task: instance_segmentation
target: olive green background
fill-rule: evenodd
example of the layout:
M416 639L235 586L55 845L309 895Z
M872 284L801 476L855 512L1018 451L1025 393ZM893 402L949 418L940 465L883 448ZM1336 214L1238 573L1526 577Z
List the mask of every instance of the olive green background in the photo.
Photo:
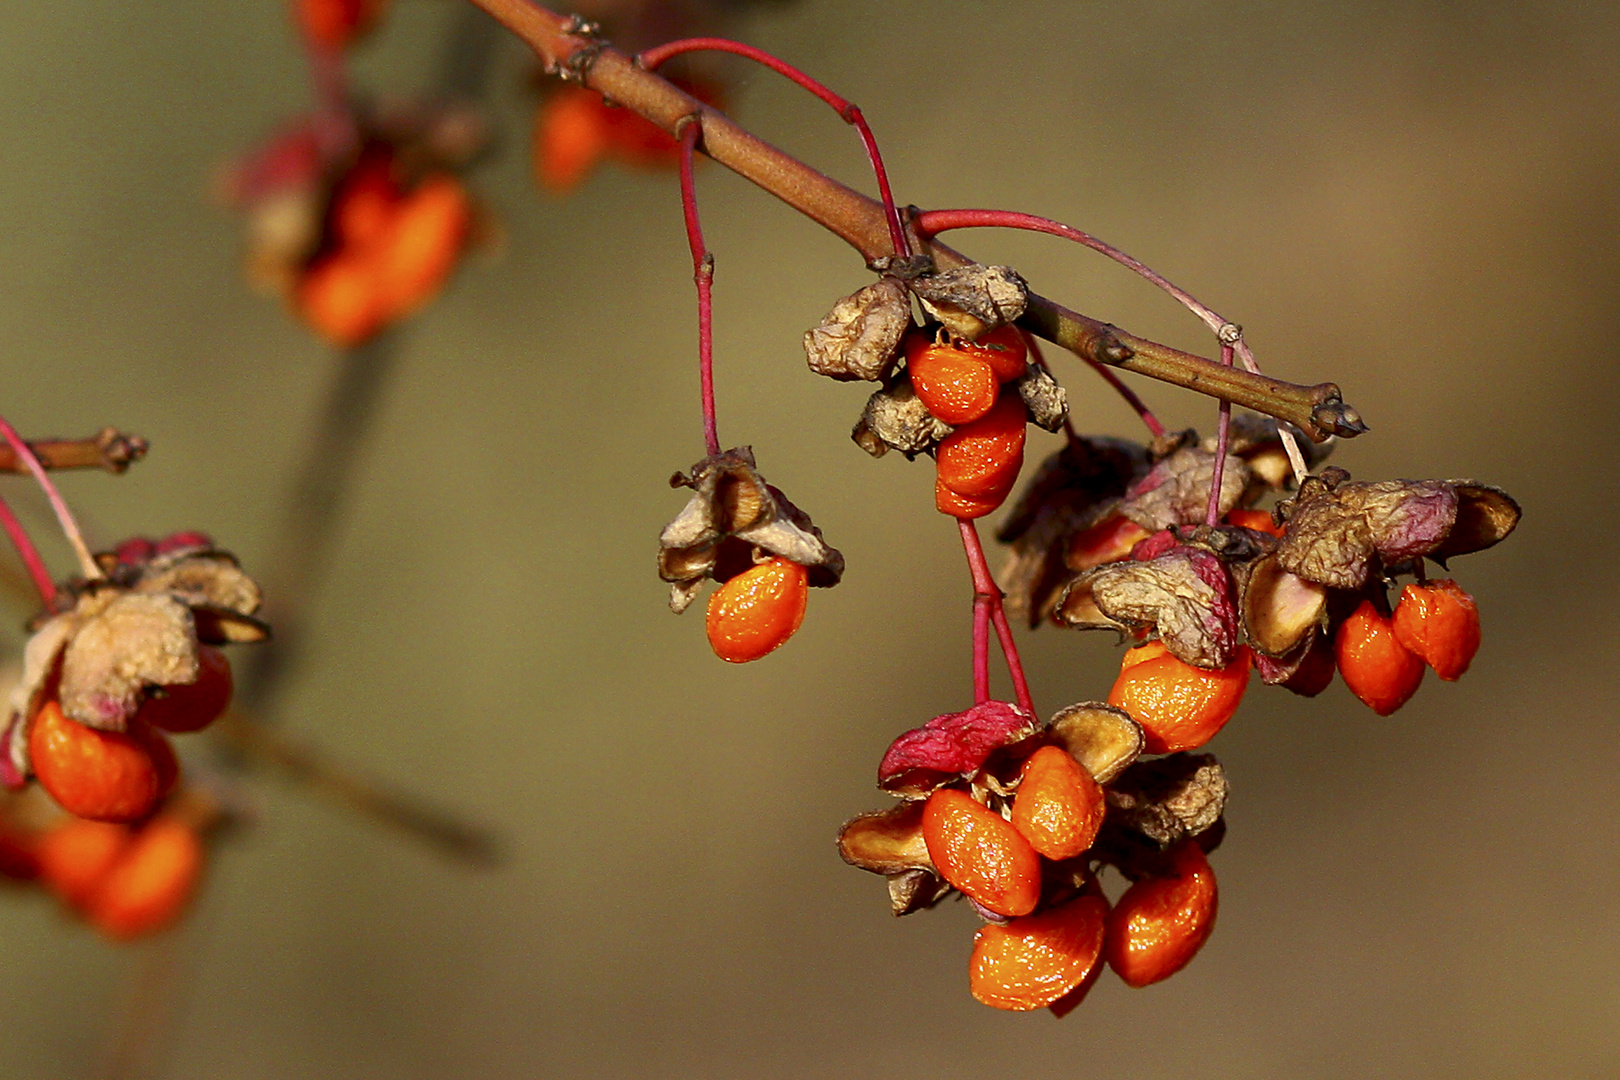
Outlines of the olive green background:
M6 1076L93 1076L142 972L178 964L141 1074L176 1078L715 1077L1609 1077L1620 1073L1620 827L1614 481L1620 213L1620 20L1597 4L796 2L745 18L732 31L804 66L862 104L885 148L899 198L925 206L999 206L1056 216L1123 246L1244 325L1268 371L1303 383L1335 379L1374 429L1334 459L1360 477L1468 476L1507 487L1526 507L1513 540L1454 566L1487 622L1475 670L1380 720L1337 685L1313 702L1257 687L1215 746L1233 779L1219 929L1195 964L1165 985L1130 992L1110 976L1068 1020L997 1013L970 1000L964 973L974 919L961 904L895 921L880 881L841 864L831 842L842 819L880 804L874 765L891 736L968 698L968 584L954 530L932 510L928 464L866 458L846 438L865 391L807 375L798 336L867 275L837 241L713 166L699 175L715 278L721 440L755 445L764 473L813 514L851 566L841 588L815 594L799 637L760 664L732 669L708 653L699 613L671 617L651 563L657 530L682 504L664 478L701 457L691 279L673 178L606 169L567 202L537 196L527 176L525 56L504 42L491 85L503 145L474 184L505 225L505 250L469 264L442 299L402 332L279 714L337 757L504 832L506 866L473 872L273 779L246 782L258 823L221 850L193 919L170 943L114 949L21 889L0 897ZM268 584L293 476L339 359L239 281L237 223L205 200L208 173L309 99L279 4L9 4L0 46L0 409L28 434L77 434L112 422L152 439L152 456L127 476L63 479L95 539L206 527ZM1018 266L1038 289L1088 313L1207 354L1209 338L1169 301L1098 256L1048 238L962 234L965 251ZM734 116L791 151L868 188L854 133L775 76L740 70ZM453 5L407 0L357 67L367 86L404 91L431 80ZM1040 707L1106 695L1117 656L1108 640L1046 630L1023 637ZM1078 365L1056 358L1082 430L1134 435L1132 416ZM1211 426L1214 408L1180 390L1143 386L1167 422ZM16 479L4 491L40 523L39 501ZM66 551L42 525L47 555L65 573Z

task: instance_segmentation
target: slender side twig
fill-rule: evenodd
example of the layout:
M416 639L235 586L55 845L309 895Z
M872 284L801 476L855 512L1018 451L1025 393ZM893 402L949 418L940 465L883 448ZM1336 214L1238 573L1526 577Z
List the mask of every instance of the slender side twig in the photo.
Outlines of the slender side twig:
M37 457L8 421L0 417L0 434L10 446L15 456L23 462L45 494L80 565L81 572L87 580L97 580L105 576L93 557L69 508Z
M712 457L719 454L713 378L712 288L715 260L705 247L697 206L694 174L694 150L701 135L701 120L695 116L680 128L680 186L685 226L693 261L698 304L700 381L705 441L708 455Z
M138 436L125 434L110 426L103 428L96 436L80 439L31 439L28 445L44 468L52 470L99 468L117 475L125 472L131 464L142 459L148 450L148 441ZM28 467L7 443L0 447L0 471L28 473Z
M876 140L859 107L804 72L780 59L753 46L728 39L713 37L700 37L673 41L638 53L635 62L649 71L655 70L671 57L697 51L720 51L742 56L768 67L815 95L835 110L841 118L856 128L873 169L895 254L903 256L911 255L910 244L893 198L887 174Z
M981 604L988 609L989 617L995 627L1020 707L1034 715L1034 706L1016 645L1002 606L1002 593L990 573L975 522L971 519L959 519L958 523L974 587L976 615L975 630L975 668L976 698L981 651L987 655L989 643L979 640L977 611Z
M241 754L275 766L291 778L357 812L400 829L458 859L479 866L495 865L499 860L498 842L492 833L423 804L415 798L336 766L331 760L282 731L279 726L259 723L232 709L210 728Z
M579 24L527 0L470 0L524 40L553 72L565 70L580 76L589 86L673 135L680 120L698 111L704 114L704 154L775 196L857 249L868 262L888 253L892 241L881 205L762 141L727 118L591 36L576 32ZM1331 383L1301 386L1239 370L1127 333L1032 293L1023 325L1058 345L1086 357L1238 404L1295 424L1314 439L1358 434L1365 429L1354 409L1344 403L1338 387ZM969 265L971 260L935 240L923 246L938 267L947 268Z

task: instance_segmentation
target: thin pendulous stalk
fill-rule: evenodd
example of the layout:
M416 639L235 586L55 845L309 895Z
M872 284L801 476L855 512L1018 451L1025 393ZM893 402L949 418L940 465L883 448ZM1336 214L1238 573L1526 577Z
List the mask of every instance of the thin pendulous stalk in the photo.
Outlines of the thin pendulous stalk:
M860 108L801 70L758 48L728 39L713 37L697 37L670 42L636 54L636 63L652 72L673 56L700 51L719 51L741 56L774 70L824 101L857 130L873 169L895 254L911 255L910 245L893 198L886 170L875 138Z
M1206 513L1206 524L1213 527L1219 523L1221 514L1220 503L1229 438L1231 415L1231 404L1222 400L1219 407L1216 448L1212 471L1210 491ZM1233 360L1233 346L1222 345L1223 364L1230 365Z
M698 299L700 381L705 444L710 457L719 454L713 378L712 291L714 260L705 245L697 207L693 169L694 150L701 133L701 120L693 119L681 129L680 182L684 220L694 265L694 276Z
M989 617L995 627L1013 684L1019 706L1034 715L1034 706L1020 658L1002 604L1002 595L989 570L975 522L971 519L957 519L973 583L976 609L982 605L988 609ZM981 649L976 616L975 629L975 679L977 688L980 655L989 653L987 639Z
M91 581L105 576L94 559L69 508L37 457L8 421L0 417L0 434L11 447L14 454L28 469L45 494L78 561L83 575Z

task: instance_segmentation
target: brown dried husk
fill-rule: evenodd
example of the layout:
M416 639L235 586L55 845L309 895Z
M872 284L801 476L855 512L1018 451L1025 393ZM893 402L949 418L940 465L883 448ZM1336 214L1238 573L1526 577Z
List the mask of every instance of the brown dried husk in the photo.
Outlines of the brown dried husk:
M875 457L881 457L892 448L911 458L928 450L955 429L932 415L916 394L909 380L903 377L872 394L851 434L852 439L864 450Z
M1046 733L1050 740L1067 751L1101 784L1108 784L1139 757L1146 743L1142 727L1123 710L1100 702L1080 702L1066 707L1054 715Z
M1068 404L1066 390L1043 368L1034 364L1028 364L1025 372L1017 381L1016 388L1025 403L1029 421L1049 432L1056 433L1061 430L1068 415Z
M181 601L165 593L137 594L108 589L82 597L78 607L79 624L63 651L59 696L63 713L73 720L101 730L122 731L140 703L144 686L194 683L198 677L197 640L190 610Z
M1182 753L1136 763L1115 778L1106 791L1108 824L1136 832L1164 846L1203 832L1220 819L1230 789L1223 769L1214 755Z
M1240 602L1244 627L1250 642L1256 649L1272 657L1282 657L1293 650L1324 622L1327 609L1327 587L1298 576L1282 568L1275 553L1252 562L1242 580Z
M1182 546L1146 562L1127 561L1104 564L1080 575L1089 587L1091 600L1098 612L1116 626L1131 630L1153 629L1170 653L1186 663L1209 670L1223 669L1233 661L1239 643L1235 621L1230 619L1231 607L1226 576L1217 559L1205 550ZM1220 579L1219 588L1198 571L1200 560Z
M1177 450L1156 464L1136 486L1140 490L1128 495L1119 510L1122 514L1152 532L1180 525L1192 525L1205 521L1214 469L1215 455L1193 445ZM1223 470L1219 506L1220 513L1224 514L1239 504L1249 483L1250 473L1246 462L1228 453Z
M901 340L911 321L911 306L908 292L902 283L891 277L884 278L837 302L820 324L804 334L804 345L809 366L815 372L841 381L856 380L882 381L894 363Z
M1070 537L1091 527L1110 514L1126 489L1148 469L1148 449L1126 440L1084 437L1071 440L1043 461L998 532L997 539L1013 548L1000 576L1006 595L1004 605L1010 616L1024 618L1032 628L1049 617L1057 621L1055 609L1072 572L1065 561Z
M933 905L951 890L936 873L927 851L921 825L924 802L908 802L889 809L860 815L845 823L838 836L839 853L848 864L886 876L892 913L898 916Z
M722 545L732 540L741 551L755 548L806 566L811 586L830 587L839 581L845 565L841 553L825 544L812 520L758 474L750 447L741 447L697 462L690 477L676 473L671 486L691 486L695 492L679 515L660 534L659 574L671 584L670 607L679 614L689 606L704 579L741 571L750 564L744 559L731 560L736 564L720 571Z
M974 264L912 278L908 283L926 311L953 333L971 341L997 326L1015 322L1024 312L1028 297L1027 286L1021 276L1010 267Z

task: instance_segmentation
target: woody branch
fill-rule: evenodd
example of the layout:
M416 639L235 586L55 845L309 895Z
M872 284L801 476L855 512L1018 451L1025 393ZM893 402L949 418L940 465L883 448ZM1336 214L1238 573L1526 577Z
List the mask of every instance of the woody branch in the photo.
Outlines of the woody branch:
M893 251L883 206L761 140L723 115L583 31L577 18L562 16L528 0L469 0L503 24L533 49L551 72L583 83L675 136L685 117L698 116L702 125L701 152L788 204L854 247L869 262ZM1363 430L1355 411L1344 403L1338 387L1332 383L1303 386L1255 374L1141 338L1032 293L1021 326L1088 360L1144 375L1291 422L1318 442L1332 435L1354 436ZM913 235L913 243L943 269L971 264L972 260L945 245Z

